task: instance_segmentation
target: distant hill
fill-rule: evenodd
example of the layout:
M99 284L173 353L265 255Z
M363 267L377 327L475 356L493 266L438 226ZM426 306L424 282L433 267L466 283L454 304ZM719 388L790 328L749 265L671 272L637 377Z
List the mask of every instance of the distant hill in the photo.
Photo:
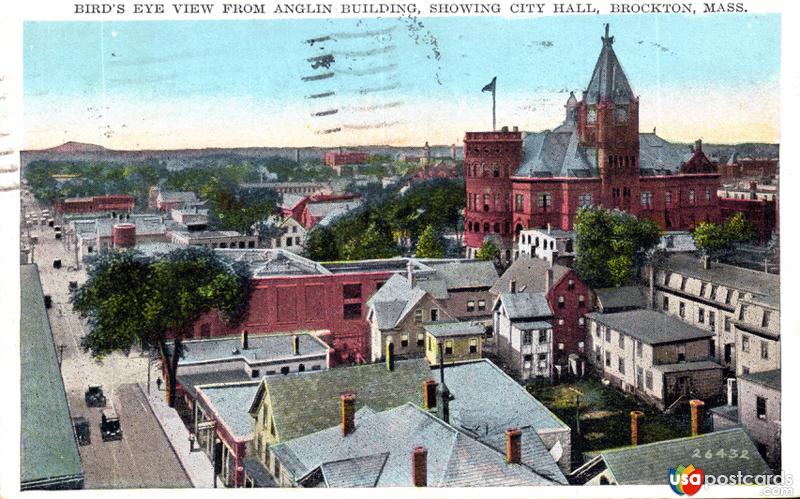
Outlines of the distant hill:
M168 168L178 169L186 167L199 160L217 159L221 160L226 159L240 160L279 157L292 160L299 158L301 162L322 161L326 151L335 150L331 147L303 147L299 148L277 147L217 148L162 150L144 150L134 151L107 149L99 145L76 142L69 142L49 149L20 151L21 166L23 170L31 161L41 160L60 161L90 161L120 163L155 161L164 161ZM401 154L423 155L423 147L399 147L380 145L369 146L347 147L345 151L364 151L374 154L395 157ZM450 156L450 146L431 146L432 156ZM463 158L462 148L457 146L457 157Z

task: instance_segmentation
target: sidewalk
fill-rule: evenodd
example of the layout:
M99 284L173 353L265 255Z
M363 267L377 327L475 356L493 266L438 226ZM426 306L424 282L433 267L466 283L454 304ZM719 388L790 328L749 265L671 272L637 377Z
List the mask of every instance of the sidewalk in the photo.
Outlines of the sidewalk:
M194 488L213 488L213 472L212 463L205 453L196 447L193 452L189 452L189 432L175 410L167 406L164 400L164 392L157 389L154 382L151 387L151 393L147 395L147 387L145 383L138 384L144 395L182 465ZM224 488L220 480L217 479L217 488Z

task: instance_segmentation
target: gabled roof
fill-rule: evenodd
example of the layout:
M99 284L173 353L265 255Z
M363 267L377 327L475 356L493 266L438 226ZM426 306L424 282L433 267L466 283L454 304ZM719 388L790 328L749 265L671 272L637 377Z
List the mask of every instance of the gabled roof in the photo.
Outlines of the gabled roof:
M432 322L424 325L424 330L436 338L467 336L479 336L485 334L485 326L471 322Z
M239 440L250 440L253 435L253 420L248 412L259 385L258 381L250 381L242 383L200 386L195 387L199 397L222 423L233 437Z
M490 290L492 294L497 295L510 291L510 282L516 282L516 292L542 293L549 291L545 289L546 273L550 267L550 263L542 259L532 257L525 255L520 255L520 257L507 269ZM552 265L553 275L551 286L555 285L564 275L570 272L570 268L557 264Z
M451 291L460 289L473 288L489 288L494 284L498 277L497 271L493 263L488 261L472 260L454 260L444 261L428 260L426 259L421 261L436 271L436 277L441 279L445 282L447 289Z
M600 454L617 482L622 485L646 484L650 485L663 484L668 470L682 464L686 465L691 464L696 468L702 468L706 475L727 476L740 474L761 475L770 475L772 472L762 458L745 431L741 427L728 430L714 432L691 437L669 440L632 447L604 451ZM736 459L732 458L732 450L736 450ZM691 463L687 461L691 452ZM744 454L749 458L743 459Z
M427 450L427 486L482 486L555 485L559 483L537 473L525 463L519 465L506 463L504 453L488 446L461 432L415 405L409 403L381 412L364 411L357 415L354 432L344 437L338 424L310 435L273 446L272 451L296 481L320 468L328 486L409 486L413 483L411 462L414 448L424 446Z
M610 313L603 313L593 312L585 315L599 323L626 334L641 341L646 344L653 345L676 342L696 340L713 337L713 331L700 329L687 323L672 315L647 309L639 309L629 311Z
M504 306L507 315L512 321L552 317L553 312L547 301L545 293L524 292L522 293L501 293L495 307Z
M269 394L277 435L282 442L316 432L335 425L340 421L339 406L341 393L352 392L356 397L356 408L367 406L380 411L409 402L422 403L423 382L432 377L425 359L396 360L393 371L389 371L384 364L368 364L351 367L338 368L312 373L297 373L279 377L264 378L250 408L251 414L255 413L265 394Z
M425 291L417 287L412 288L407 278L399 274L394 274L384 284L367 302L367 306L371 308L380 329L385 330L395 328L426 295Z
M586 103L598 104L601 100L607 100L619 104L628 104L635 100L635 96L621 65L612 47L614 39L608 32L607 24L605 35L602 39L603 46L597 61L590 81L585 92L583 101Z

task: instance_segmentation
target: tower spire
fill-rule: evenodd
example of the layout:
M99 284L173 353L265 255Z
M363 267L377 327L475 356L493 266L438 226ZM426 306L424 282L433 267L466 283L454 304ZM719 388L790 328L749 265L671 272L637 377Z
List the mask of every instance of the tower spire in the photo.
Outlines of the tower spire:
M604 24L605 30L605 36L600 39L603 41L603 46L610 46L612 45L614 41L614 37L609 35L609 25L610 24L606 23Z

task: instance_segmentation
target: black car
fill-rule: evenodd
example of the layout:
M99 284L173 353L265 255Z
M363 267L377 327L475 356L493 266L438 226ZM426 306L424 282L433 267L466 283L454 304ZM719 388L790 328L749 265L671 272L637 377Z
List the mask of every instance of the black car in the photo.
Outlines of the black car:
M113 409L106 409L102 411L100 428L103 441L121 440L123 437L119 419Z
M100 385L94 385L89 385L89 386L85 393L85 400L87 407L106 407L106 398L104 394Z
M91 443L89 422L87 418L82 416L72 418L77 442L81 446L90 444Z

